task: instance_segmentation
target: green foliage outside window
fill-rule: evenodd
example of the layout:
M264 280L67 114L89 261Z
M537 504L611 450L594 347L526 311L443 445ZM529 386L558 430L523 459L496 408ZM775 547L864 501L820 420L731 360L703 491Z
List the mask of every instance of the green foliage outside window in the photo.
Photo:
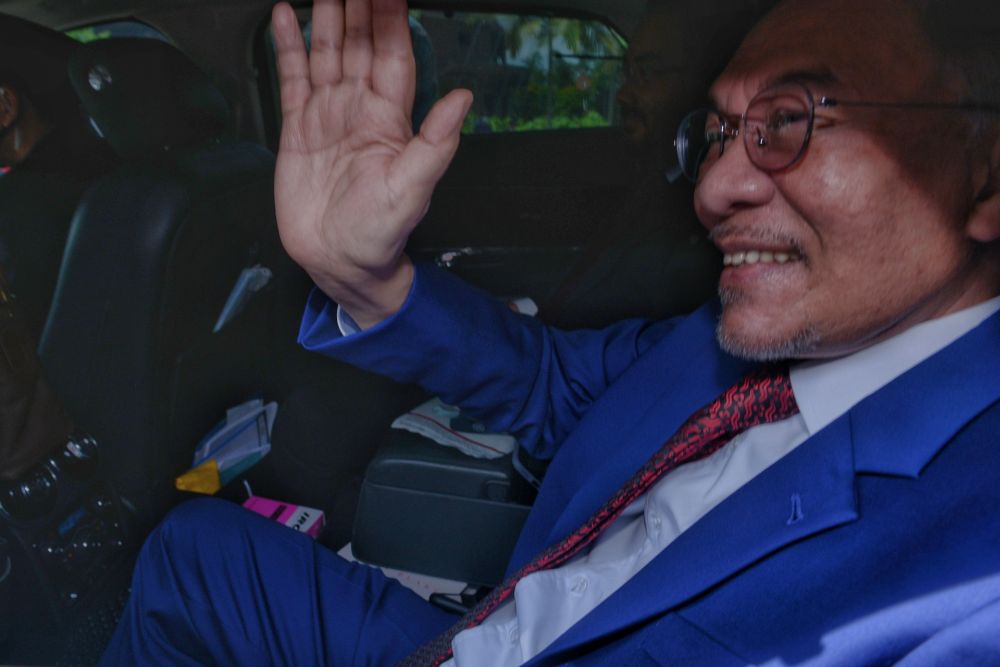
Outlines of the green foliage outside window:
M98 30L93 27L85 27L83 28L67 31L65 34L69 37L81 43L87 43L109 38L113 35L110 30Z
M433 46L437 81L440 95L455 87L471 88L476 100L462 131L466 133L481 133L613 126L618 123L615 95L621 79L622 65L626 45L623 39L607 26L593 20L522 15L448 12L416 9L410 13L426 31Z
M468 134L487 132L514 132L551 129L570 129L604 127L609 126L609 121L597 111L591 111L582 116L557 115L551 116L539 116L528 119L516 119L509 116L481 116L471 113L466 117L463 127L463 133Z
M170 44L170 40L156 29L144 23L135 20L128 19L95 24L65 31L67 36L81 43L89 43L102 40L121 38L144 38L157 39Z

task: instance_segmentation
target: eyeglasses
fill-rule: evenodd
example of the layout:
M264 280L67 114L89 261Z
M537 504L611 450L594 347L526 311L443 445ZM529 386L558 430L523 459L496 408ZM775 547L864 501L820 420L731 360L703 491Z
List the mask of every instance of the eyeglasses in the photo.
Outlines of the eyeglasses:
M850 101L824 96L816 100L807 86L797 83L787 83L764 90L752 99L743 115L738 118L725 116L716 110L702 109L690 113L682 120L674 142L680 166L685 176L693 182L697 181L700 173L712 165L723 155L727 142L741 134L750 161L758 168L769 173L782 171L794 165L804 154L814 129L816 108L850 107L893 108L924 110L951 110L985 113L1000 113L1000 107L972 102L966 103L947 103L921 102L907 103Z

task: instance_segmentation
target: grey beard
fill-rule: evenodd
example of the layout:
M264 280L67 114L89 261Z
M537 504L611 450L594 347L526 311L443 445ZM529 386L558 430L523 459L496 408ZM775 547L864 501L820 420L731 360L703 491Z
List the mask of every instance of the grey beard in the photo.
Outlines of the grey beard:
M721 315L716 328L716 337L722 350L738 358L751 361L770 362L796 359L810 356L817 348L821 340L818 332L811 326L807 326L790 337L779 339L768 339L763 337L755 340L748 340L743 337L730 334L724 330ZM720 289L719 293L724 309L727 304L739 302L740 295L737 291Z

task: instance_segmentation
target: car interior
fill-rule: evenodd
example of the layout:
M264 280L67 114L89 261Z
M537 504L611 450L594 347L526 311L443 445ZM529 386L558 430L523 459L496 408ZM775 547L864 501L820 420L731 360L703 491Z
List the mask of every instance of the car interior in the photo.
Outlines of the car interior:
M259 0L70 0L0 0L0 11L67 34L78 42L64 73L93 132L114 156L113 167L92 181L72 214L57 281L38 349L47 377L76 424L94 438L92 450L54 470L51 497L43 511L25 517L0 506L0 662L19 664L93 664L98 660L127 595L132 564L145 536L174 505L197 495L177 488L174 480L192 467L194 449L230 409L254 399L277 403L277 415L266 426L270 453L225 481L216 495L240 504L251 494L320 510L327 516L319 541L336 551L351 542L355 558L380 566L468 583L461 595L435 595L440 605L458 612L498 581L546 466L516 447L488 459L432 439L476 439L484 427L447 406L434 406L444 438L390 426L433 398L414 386L403 386L304 351L295 341L311 281L283 252L275 226L272 182L281 123L269 3ZM502 3L436 0L411 3L411 27L419 72L414 128L434 99L455 87L470 87L477 96L457 155L407 249L413 257L453 272L521 311L562 327L599 327L622 317L664 317L688 312L712 294L720 262L694 218L687 183L670 181L671 167L630 142L619 90L636 67L627 54L646 12L646 0L507 0ZM675 60L647 76L665 76L686 64ZM295 6L308 38L310 5Z

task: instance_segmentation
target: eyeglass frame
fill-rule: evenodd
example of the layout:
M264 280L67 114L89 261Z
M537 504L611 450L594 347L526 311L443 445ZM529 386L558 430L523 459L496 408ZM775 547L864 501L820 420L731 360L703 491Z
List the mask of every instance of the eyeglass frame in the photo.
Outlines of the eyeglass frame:
M696 175L692 177L684 167L684 162L679 145L680 134L689 118L699 113L716 114L721 121L719 129L719 158L723 156L726 142L730 139L734 139L741 134L741 128L745 129L748 111L761 96L782 86L796 86L804 92L809 105L808 126L800 148L793 159L781 167L769 168L756 164L746 143L748 135L743 131L744 143L750 159L754 166L766 173L776 173L790 168L800 161L808 146L814 129L816 108L854 107L859 108L892 108L914 110L950 110L973 113L991 113L1000 114L1000 105L975 101L953 103L941 102L886 102L882 101L846 100L824 95L817 100L807 85L799 82L789 82L766 88L758 93L750 100L744 113L733 123L734 116L724 114L717 109L706 107L693 110L684 116L679 125L674 142L679 168L686 178L693 183L697 183L704 157L698 162Z

